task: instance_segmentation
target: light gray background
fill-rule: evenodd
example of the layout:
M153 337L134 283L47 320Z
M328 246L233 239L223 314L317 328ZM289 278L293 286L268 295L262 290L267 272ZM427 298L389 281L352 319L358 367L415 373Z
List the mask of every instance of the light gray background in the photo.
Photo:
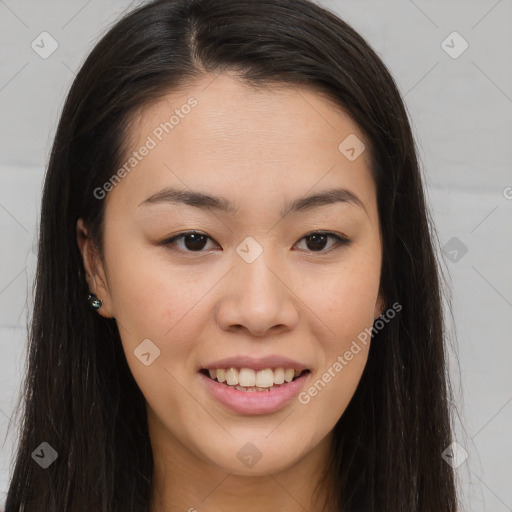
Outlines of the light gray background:
M457 400L457 440L470 456L457 470L464 499L461 510L501 512L512 511L512 438L512 379L510 369L512 361L512 199L512 148L512 59L512 1L355 1L325 0L320 3L336 11L368 40L390 69L406 101L413 123L429 198L442 247L455 236L468 251L455 262L443 255L444 267L451 277L459 362L450 355ZM34 244L36 239L43 174L64 98L75 74L91 47L119 15L136 4L125 1L80 1L0 0L0 145L0 226L1 230L0 313L0 505L4 501L17 425L7 431L23 373L27 316L32 308L31 290L35 265ZM43 30L49 32L59 45L51 56L43 60L30 46ZM441 44L455 30L470 44L457 59L448 55ZM460 39L445 42L456 51L462 48Z

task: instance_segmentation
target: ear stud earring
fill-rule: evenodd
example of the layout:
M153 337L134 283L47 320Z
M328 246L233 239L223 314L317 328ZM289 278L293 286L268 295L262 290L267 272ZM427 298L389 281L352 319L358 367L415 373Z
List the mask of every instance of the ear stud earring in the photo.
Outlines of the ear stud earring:
M90 306L96 311L101 308L103 301L97 298L95 294L89 293L87 300Z

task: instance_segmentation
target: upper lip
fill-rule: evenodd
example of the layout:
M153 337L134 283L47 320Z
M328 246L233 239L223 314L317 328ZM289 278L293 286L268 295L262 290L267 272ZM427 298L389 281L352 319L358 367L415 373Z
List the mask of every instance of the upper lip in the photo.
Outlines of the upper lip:
M240 368L249 368L257 371L272 368L290 368L298 370L305 370L309 369L308 366L302 363L284 356L276 355L271 355L259 358L243 355L244 356L229 357L217 360L207 364L201 369L217 369Z

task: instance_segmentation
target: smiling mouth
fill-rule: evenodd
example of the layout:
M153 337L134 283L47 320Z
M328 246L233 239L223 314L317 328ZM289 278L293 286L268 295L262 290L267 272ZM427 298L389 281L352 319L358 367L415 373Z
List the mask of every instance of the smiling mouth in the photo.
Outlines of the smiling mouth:
M257 371L247 368L208 369L202 369L199 371L212 380L226 386L240 391L255 392L269 391L278 388L296 380L302 376L310 372L310 370L297 370L288 368L286 369L282 368L268 368L263 370Z

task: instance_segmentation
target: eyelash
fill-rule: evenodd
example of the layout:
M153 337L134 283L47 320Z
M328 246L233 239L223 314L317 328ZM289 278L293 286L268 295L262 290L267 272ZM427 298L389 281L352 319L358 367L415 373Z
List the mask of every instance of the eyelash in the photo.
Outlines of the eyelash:
M322 231L313 231L303 236L299 241L313 235L325 235L333 238L337 240L337 244L330 249L317 251L307 251L312 253L327 254L338 248L350 246L352 242L352 240L332 232ZM204 233L196 231L188 231L177 234L170 238L163 241L162 245L169 247L173 252L198 253L207 252L203 250L194 251L174 249L170 247L177 240L183 239L188 235L195 234L205 236L211 240L214 240Z

